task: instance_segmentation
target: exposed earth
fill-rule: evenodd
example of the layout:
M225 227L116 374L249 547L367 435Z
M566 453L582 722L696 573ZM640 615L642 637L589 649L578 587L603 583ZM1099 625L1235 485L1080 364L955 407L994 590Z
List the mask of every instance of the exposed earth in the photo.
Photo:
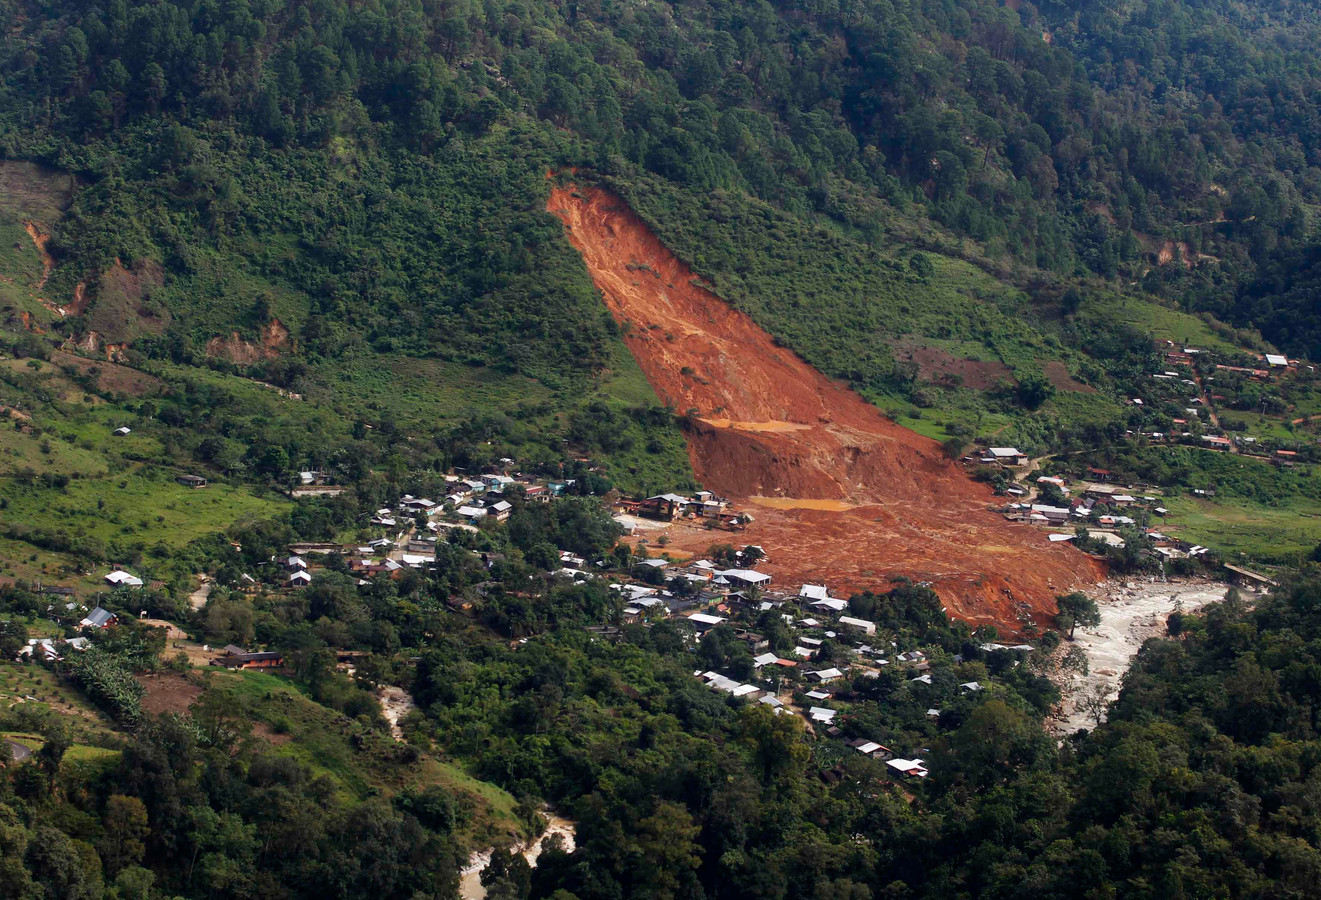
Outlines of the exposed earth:
M650 384L662 401L687 416L688 453L695 473L704 486L752 509L755 520L737 540L763 546L771 559L760 567L783 583L822 582L839 592L887 588L890 575L930 582L956 617L1016 630L1029 614L1043 622L1055 612L1055 596L1102 577L1101 565L1066 544L1054 544L1030 526L1012 524L988 509L995 497L944 457L938 444L894 423L860 396L830 380L774 340L747 316L698 284L696 277L618 197L597 188L559 187L552 191L547 208L561 219ZM673 528L666 548L699 552L732 536L698 528Z

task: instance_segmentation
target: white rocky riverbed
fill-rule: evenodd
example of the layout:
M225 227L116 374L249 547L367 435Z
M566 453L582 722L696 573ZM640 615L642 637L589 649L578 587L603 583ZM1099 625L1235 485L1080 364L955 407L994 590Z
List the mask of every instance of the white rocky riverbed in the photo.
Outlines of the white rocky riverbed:
M1104 687L1108 701L1118 698L1122 677L1146 639L1166 635L1166 620L1177 607L1188 613L1223 598L1229 585L1206 580L1187 580L1164 582L1156 578L1106 582L1088 593L1097 601L1101 617L1101 625L1085 631L1079 628L1073 641L1087 653L1090 672L1085 676L1074 676L1065 683L1061 715L1050 722L1051 730L1061 736L1094 727L1096 721L1081 704L1082 699L1098 685Z
M550 839L557 835L562 837L565 849L571 852L575 846L576 829L573 821L548 813L543 813L547 821L546 828L542 835L530 843L516 846L516 850L521 853L531 866L535 868L543 848ZM459 893L461 900L483 900L486 895L486 889L481 883L481 873L490 861L493 852L489 849L473 854L470 858L468 864L461 873Z

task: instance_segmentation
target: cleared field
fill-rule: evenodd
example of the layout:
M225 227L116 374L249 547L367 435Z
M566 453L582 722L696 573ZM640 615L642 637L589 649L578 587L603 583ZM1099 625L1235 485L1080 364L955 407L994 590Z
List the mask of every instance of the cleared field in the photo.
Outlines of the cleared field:
M1223 503L1175 497L1166 503L1172 512L1170 530L1182 538L1220 550L1229 561L1239 557L1283 565L1297 564L1321 543L1321 512L1315 503L1304 498L1295 505L1287 507L1269 507L1242 501Z
M55 492L15 478L0 479L0 497L7 503L0 515L0 522L18 534L24 529L64 533L110 541L139 540L149 545L160 542L176 548L246 517L269 517L289 503L276 495L257 497L250 488L217 483L197 490L177 484L169 472L138 472L71 480L62 491Z

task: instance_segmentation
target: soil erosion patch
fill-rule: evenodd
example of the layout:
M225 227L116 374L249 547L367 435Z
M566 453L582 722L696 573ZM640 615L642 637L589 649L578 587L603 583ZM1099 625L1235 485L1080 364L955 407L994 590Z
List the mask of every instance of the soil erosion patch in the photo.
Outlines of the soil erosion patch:
M599 189L563 187L552 190L547 209L562 219L614 318L634 326L625 330L628 345L660 400L687 414L688 451L695 473L706 487L747 505L758 499L754 522L739 540L763 545L772 560L763 567L782 583L823 582L840 591L885 588L888 575L904 575L932 583L953 614L975 623L995 623L1016 631L1025 614L1053 615L1056 595L1101 577L1097 564L1068 545L1054 544L1030 526L1012 524L987 509L993 495L944 458L937 443L893 423L858 395L830 380L773 340L745 314L694 283L695 276L618 197ZM672 536L675 548L697 550L730 536L696 530ZM749 429L741 423L794 423L798 428ZM805 502L772 507L762 498L788 498Z

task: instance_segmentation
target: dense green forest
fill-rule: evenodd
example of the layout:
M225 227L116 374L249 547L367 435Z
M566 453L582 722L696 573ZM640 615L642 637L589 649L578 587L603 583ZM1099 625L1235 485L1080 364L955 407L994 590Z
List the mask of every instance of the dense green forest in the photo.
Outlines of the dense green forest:
M979 254L1061 274L1136 278L1192 309L1209 308L1289 342L1270 299L1235 303L1235 286L1273 253L1308 248L1317 200L1315 11L1301 3L1136 2L1117 10L1059 1L1008 9L988 0L771 6L764 4L412 4L32 4L9 0L10 16L22 24L3 41L3 153L73 170L83 182L57 232L55 288L64 289L115 260L151 259L168 275L156 296L174 353L225 327L253 330L275 313L314 358L362 346L490 362L548 379L600 365L605 325L553 224L540 214L538 179L550 167L577 165L629 177L649 173L677 192L744 191L796 216L819 217L873 242L937 224L977 242ZM1174 265L1154 265L1165 242L1173 242Z

